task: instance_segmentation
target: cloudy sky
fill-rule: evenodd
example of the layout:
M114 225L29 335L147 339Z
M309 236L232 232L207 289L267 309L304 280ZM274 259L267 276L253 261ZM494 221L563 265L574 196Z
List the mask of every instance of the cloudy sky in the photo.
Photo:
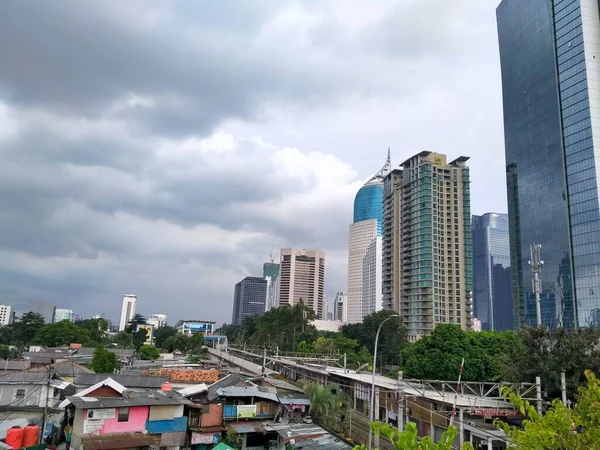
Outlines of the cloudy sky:
M327 252L326 291L329 296L346 286L347 239L354 195L365 180L382 166L389 145L394 167L421 149L471 157L473 213L506 210L500 78L495 19L496 0L316 0L294 1L271 0L78 2L25 0L0 2L0 41L3 47L0 71L0 301L25 311L29 300L48 300L84 316L103 313L116 320L123 292L137 293L140 313L168 312L171 324L181 317L230 321L233 285L246 275L259 275L272 247L322 248Z

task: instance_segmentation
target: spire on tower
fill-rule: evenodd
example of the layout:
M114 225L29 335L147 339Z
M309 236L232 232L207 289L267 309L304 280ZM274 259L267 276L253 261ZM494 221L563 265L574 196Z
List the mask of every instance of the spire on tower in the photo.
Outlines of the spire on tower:
M390 148L388 147L387 159L386 160L384 165L367 183L367 184L373 182L381 182L390 171L391 169L391 157Z

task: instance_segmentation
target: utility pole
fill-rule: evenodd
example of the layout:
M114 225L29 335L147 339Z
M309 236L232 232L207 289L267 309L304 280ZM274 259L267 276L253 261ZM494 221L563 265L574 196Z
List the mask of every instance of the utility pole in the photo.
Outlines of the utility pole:
M44 443L44 438L47 420L48 412L48 398L50 391L50 384L52 377L52 365L50 365L48 371L48 376L46 384L45 398L43 415L41 432L40 439L39 443L40 445Z
M398 374L398 378L397 401L397 408L398 410L397 415L397 419L398 429L400 432L404 431L404 393L401 386L402 381L403 377L403 372L399 370Z
M562 371L560 375L561 377L561 398L563 405L568 406L567 403L566 381L566 375L564 371Z
M542 267L544 263L541 259L541 245L534 242L530 247L530 261L528 262L532 269L533 275L532 283L533 291L535 295L537 325L539 328L542 324L541 315L541 301L540 297L541 289L541 281L540 279Z

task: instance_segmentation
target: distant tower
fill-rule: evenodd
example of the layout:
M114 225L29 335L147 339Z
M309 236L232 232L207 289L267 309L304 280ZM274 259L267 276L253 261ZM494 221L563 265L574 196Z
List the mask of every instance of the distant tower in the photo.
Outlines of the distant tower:
M122 307L121 314L120 318L119 331L124 331L131 320L135 314L135 310L136 306L137 296L132 294L124 294L122 302Z
M382 219L383 197L383 180L391 168L390 153L389 148L387 158L383 168L373 176L358 192L354 201L354 217L349 229L348 284L347 307L347 318L350 323L361 322L364 317L382 308Z

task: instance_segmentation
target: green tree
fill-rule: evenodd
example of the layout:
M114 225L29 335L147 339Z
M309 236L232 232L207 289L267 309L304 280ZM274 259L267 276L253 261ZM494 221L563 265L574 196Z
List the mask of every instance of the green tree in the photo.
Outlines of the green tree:
M116 345L120 347L121 348L133 348L133 336L125 331L121 331L114 335L111 340L111 343Z
M120 366L117 358L116 354L105 349L104 345L98 345L94 351L92 359L89 366L94 372L99 373L113 373L118 370Z
M14 326L15 330L14 338L16 342L20 342L24 344L29 344L32 340L38 331L45 323L44 317L41 314L33 312L26 312Z
M143 360L156 360L160 358L160 351L155 347L151 345L142 345L142 346L139 351L140 358Z
M105 319L101 318L94 319L85 319L74 323L79 327L85 330L89 333L91 342L96 345L101 344L107 343L108 341L107 333L108 329L108 323Z
M136 351L139 351L146 341L148 335L148 331L146 329L142 328L133 333L133 345Z
M188 339L188 352L193 355L199 355L204 354L204 336L200 333L195 333Z
M521 427L515 427L500 421L496 422L498 427L502 429L511 440L511 446L520 450L600 450L600 383L591 371L585 370L587 385L580 387L578 391L578 403L571 409L564 405L558 400L554 400L549 410L544 414L539 414L533 406L512 393L505 392L511 402L517 406L526 418L523 422Z
M457 380L462 359L466 359L462 378L466 381L488 381L497 380L501 374L500 356L519 344L518 339L514 333L485 331L481 332L463 332L459 325L445 324L439 324L430 335L422 337L419 341L408 345L400 352L401 362L401 367L407 377L413 378L428 379Z
M243 445L243 440L242 435L236 433L228 429L226 433L226 435L222 442L231 447L237 450L241 450Z
M0 358L5 359L18 358L21 352L17 349L11 349L8 345L0 344ZM2 370L2 366L0 364L0 370Z
M336 392L340 389L334 385L328 385L326 386L316 383L311 382L304 385L304 390L310 400L310 415L316 422L326 427L333 428L338 423L337 416L340 412L342 399Z
M171 337L177 335L177 328L165 325L156 329L154 333L154 342L157 348L163 348L166 340Z
M67 320L65 320L55 323L43 325L37 332L32 340L33 343L50 347L56 347L73 343L79 343L85 346L89 344L91 340L90 334L88 330L79 327L73 323Z
M166 350L169 352L172 352L177 350L186 353L189 351L190 340L190 336L179 333L174 336L170 337L165 341L164 348Z
M146 324L147 323L146 319L143 315L139 314L136 313L128 323L127 327L126 327L125 331L131 334L135 333L138 325Z

